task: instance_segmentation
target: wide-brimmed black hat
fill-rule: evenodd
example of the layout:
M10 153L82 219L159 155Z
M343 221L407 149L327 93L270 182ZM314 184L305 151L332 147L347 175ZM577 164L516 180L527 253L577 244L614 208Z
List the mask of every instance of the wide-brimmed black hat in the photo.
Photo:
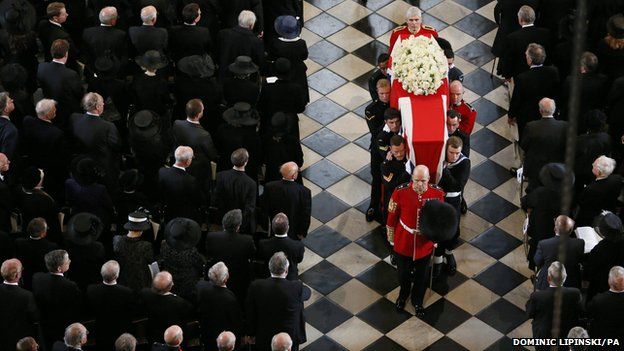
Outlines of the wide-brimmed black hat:
M609 211L602 211L602 213L596 218L597 226L595 227L595 231L604 238L617 236L622 234L623 230L622 220L616 215Z
M192 77L198 77L202 78L209 77L213 76L215 70L215 66L210 56L191 55L183 58L178 61L177 67L179 71Z
M100 219L96 215L86 212L82 212L71 217L68 223L66 232L65 233L65 238L70 242L79 245L87 245L96 240L101 234L103 230L103 225Z
M607 23L607 30L610 36L616 39L624 39L624 15L620 14L617 14L611 17L610 17Z
M251 57L247 56L238 56L233 63L229 65L229 71L235 74L252 74L258 72L258 66L252 61Z
M566 175L567 169L564 163L548 163L542 167L539 173L539 179L543 186L551 189L556 191L560 191L563 182ZM572 182L574 182L574 176L572 173Z
M278 58L274 63L274 65L273 65L276 76L281 77L288 76L290 73L292 65L291 64L290 60L286 59L288 58Z
M37 168L32 166L27 168L22 171L21 182L22 187L27 190L33 189L38 185L41 180L41 171Z
M17 29L20 33L24 30L33 30L37 22L37 12L29 0L4 0L0 2L0 25L10 33L14 33Z
M287 114L281 111L277 111L279 112L274 113L270 120L271 126L270 124L270 129L273 136L278 137L282 137L289 134L291 125L289 117Z
M142 139L148 139L153 137L159 133L160 129L158 123L158 117L153 111L149 110L140 110L134 114L131 118L130 129L132 135L138 137Z
M128 222L124 225L124 229L131 231L144 231L150 229L151 225L146 214L142 212L136 211L128 215Z
M274 25L275 30L281 38L290 39L296 38L299 35L301 30L298 22L296 18L292 16L288 15L284 15L276 18Z
M186 250L195 247L199 241L201 236L201 230L198 223L188 218L175 218L168 222L165 228L165 238L168 245L172 248L178 250Z
M144 178L142 174L136 169L130 169L125 171L120 175L119 182L120 187L124 191L129 191L136 190L138 186L142 184Z
M159 51L155 50L148 50L141 56L137 56L134 61L140 66L148 70L154 70L164 68L167 64L167 59Z
M111 57L107 56L102 56L95 59L94 66L95 72L99 78L115 77L119 71L120 67L120 63L115 59Z
M592 131L598 131L603 129L606 122L607 118L606 114L600 110L596 109L585 112L584 117L587 128Z
M71 174L74 179L81 185L89 185L94 183L98 180L100 172L99 167L95 161L89 157L83 156L79 156L72 161Z
M234 106L224 111L223 115L223 119L228 123L235 126L252 126L258 124L259 120L259 116L256 110L252 109L251 104L244 102L236 102Z
M441 242L446 241L452 238L456 232L458 223L456 212L452 205L438 200L430 200L425 203L420 213L419 224L419 229L422 235L423 235L433 242Z

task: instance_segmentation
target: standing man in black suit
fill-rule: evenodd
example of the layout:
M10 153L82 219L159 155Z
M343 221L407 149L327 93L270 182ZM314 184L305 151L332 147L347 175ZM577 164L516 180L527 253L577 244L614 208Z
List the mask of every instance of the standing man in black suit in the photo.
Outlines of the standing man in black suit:
M81 153L87 155L97 162L102 167L106 170L105 180L107 188L111 191L115 190L117 186L120 166L122 143L119 133L115 125L111 122L107 121L100 117L104 110L104 101L101 95L90 92L85 95L82 101L83 108L86 112L83 114L73 114L71 117L71 125L74 139L76 142L76 149Z
M264 13L263 8L263 2L260 0L231 0L233 1L221 2L220 17L222 24L222 28L230 28L237 25L237 20L240 25L240 14L244 9L254 14L255 18L257 18L257 26L252 25L251 29L254 29L254 33L262 34L264 21L263 17ZM273 22L265 22L271 25L273 25Z
M168 34L165 28L154 27L157 20L157 9L153 6L146 6L141 9L140 15L142 22L142 26L134 26L129 28L128 34L136 55L143 55L146 51L153 50L159 51L161 55L165 55L168 49Z
M173 285L173 280L170 272L162 271L157 274L153 279L152 288L144 288L139 295L148 320L147 329L148 339L152 342L163 342L163 334L168 327L172 325L179 325L184 326L191 320L193 309L192 304L181 297L170 292Z
M101 269L102 283L94 284L89 286L86 293L89 308L89 312L94 318L96 322L95 327L97 338L96 350L107 351L111 350L117 337L123 333L131 331L136 304L133 292L130 288L117 284L117 280L119 276L120 268L118 261L110 260L103 264Z
M554 115L556 108L555 101L549 98L544 98L539 101L539 112L542 117L538 120L530 122L526 125L520 145L525 154L524 163L524 173L528 179L527 193L534 189L540 184L539 179L539 172L546 163L563 162L565 151L566 142L567 122L555 120Z
M246 149L240 148L232 153L230 159L233 165L232 169L219 172L216 177L216 186L215 186L213 203L218 209L219 216L221 217L227 212L234 209L238 209L242 211L243 216L240 231L244 233L253 235L256 231L256 209L257 185L255 181L244 172L249 159L249 155Z
M498 26L498 28L494 42L492 46L492 53L497 57L502 57L505 51L505 40L509 34L521 28L519 24L517 15L520 8L525 5L529 6L535 10L539 10L539 6L540 0L498 0L494 8L494 13L495 21ZM500 74L500 70L501 66L499 64L497 74Z
M574 227L574 222L569 216L561 215L556 218L554 228L555 236L538 242L537 249L534 257L534 261L539 270L535 285L536 290L543 290L548 288L547 273L547 269L554 261L560 261L558 256L559 252L560 239L562 235L569 236L566 240L566 252L564 265L568 274L568 278L563 285L567 287L581 288L581 281L580 264L584 254L584 243L583 239L569 237Z
M540 28L534 26L534 22L536 17L534 9L525 5L520 8L518 12L518 21L521 28L509 34L506 38L504 46L504 54L500 57L499 68L503 77L508 81L525 71L527 68L524 54L527 47L530 43L536 43L541 45L548 50L550 47L550 34L548 29Z
M203 216L202 212L205 205L205 200L204 195L195 177L188 173L186 169L191 165L193 158L193 149L187 146L180 146L174 151L175 162L172 167L164 167L159 170L158 175L158 186L160 195L165 208L165 222L177 217L189 218L194 220L199 223L203 223Z
M592 226L596 217L604 210L615 212L619 204L618 198L622 187L622 176L613 173L617 164L614 159L601 155L592 163L592 173L596 178L585 187L578 198L578 210L576 220L578 226Z
M590 327L592 338L619 338L620 346L624 340L624 268L620 266L615 266L610 269L608 281L610 289L608 291L598 294L588 303L587 310L588 314L592 320Z
M59 341L55 342L52 348L52 351L81 351L83 346L87 343L87 338L88 332L85 326L80 323L72 323L66 327L64 332L63 341Z
M9 160L16 162L18 161L18 136L19 134L17 128L10 119L10 114L15 108L13 100L6 91L5 92L0 93L0 152L5 154Z
M238 25L228 29L221 30L218 34L218 43L220 55L219 60L220 76L222 79L226 76L229 65L234 62L238 56L249 56L252 60L262 71L264 66L264 45L262 41L253 31L254 26L256 22L256 13L246 10L242 10L238 16Z
M286 255L281 251L272 256L269 262L270 278L257 280L250 285L246 307L247 324L246 331L248 340L255 340L256 351L271 351L271 341L274 335L281 332L289 333L293 341L292 351L298 351L300 344L306 342L305 321L303 313L303 302L309 298L311 292L309 288L305 287L301 281L290 281L286 279L289 267Z
M532 324L533 338L552 338L551 332L553 320L553 307L556 290L559 286L562 290L561 320L560 336L566 336L570 329L578 324L579 315L582 309L582 298L579 289L575 288L562 287L567 275L564 267L560 262L556 261L549 266L547 279L549 284L548 289L533 292L526 304L526 309L528 317L533 319Z
M522 72L514 78L514 89L511 97L508 115L508 122L510 125L517 124L520 137L522 139L524 129L527 123L540 119L540 114L538 108L538 104L541 99L545 97L555 99L559 92L559 74L557 68L553 66L544 66L544 62L546 58L546 52L543 46L531 42L526 49L525 53L526 63L529 67L529 70Z
M240 209L234 209L225 214L222 221L223 231L219 232L211 232L206 235L206 254L211 262L223 261L231 273L229 281L229 286L236 296L241 304L245 301L245 296L248 286L252 279L251 266L251 262L256 254L256 249L251 236L239 233L242 222L242 215Z
M198 25L201 18L201 10L199 5L195 3L188 3L182 10L182 18L183 24L172 27L169 32L170 41L171 43L170 48L172 59L176 62L185 57L194 55L205 56L210 54L212 50L211 34L208 28Z
M42 89L43 95L46 98L55 100L57 102L56 109L56 118L52 120L56 125L63 129L68 128L68 121L69 117L72 113L80 111L80 102L83 96L83 88L78 74L73 70L66 67L68 58L69 42L64 39L58 39L53 42L50 51L52 57L52 61L38 64L37 78Z
M45 255L44 257L48 273L39 272L34 274L32 284L32 288L34 296L41 313L41 323L45 344L49 348L55 341L60 339L63 335L64 327L77 320L81 320L83 313L82 309L83 305L83 297L76 283L64 277L64 274L69 270L70 260L67 251L63 250L54 250Z
M101 9L99 13L99 25L84 29L82 36L83 44L83 55L85 59L85 63L93 72L95 71L94 64L97 58L106 57L110 59L115 59L122 73L128 59L128 46L126 33L123 30L116 28L118 17L117 8L109 6Z
M15 240L16 257L23 263L23 280L25 288L31 288L32 278L35 273L47 271L43 258L49 252L59 249L58 244L50 241L46 238L48 228L45 219L39 217L31 220L26 229L29 236L28 238L20 237Z
M283 213L278 213L273 219L272 223L273 237L259 242L259 258L268 264L271 257L278 252L284 252L288 259L289 265L289 270L286 278L289 280L298 280L298 272L297 265L302 262L305 250L302 242L288 237L289 225L288 217Z
M243 328L243 318L241 308L234 294L226 285L230 276L227 266L222 262L218 262L209 269L208 274L209 281L202 280L197 283L197 306L201 328L202 343L209 349L214 349L218 346L216 342L217 338L222 331L226 330L231 331L236 335L242 336Z
M29 291L17 286L21 278L22 264L18 259L10 259L3 262L0 269L2 277L4 281L0 288L0 322L0 348L3 350L15 350L16 343L23 337L37 335L34 323L37 323L39 319L37 308L33 294Z
M311 207L311 190L295 181L299 174L299 168L295 162L287 162L280 167L280 172L283 179L267 183L264 188L263 203L264 211L269 221L279 213L284 213L290 221L288 236L295 240L301 240L307 236L308 230L310 225Z
M78 67L76 60L78 56L78 48L72 40L70 34L63 26L69 16L65 4L61 2L52 2L47 5L46 12L46 19L41 20L38 25L38 35L41 41L43 48L45 60L50 61L54 58L54 54L49 52L50 49L54 41L61 39L68 41L69 58L67 62L68 67L77 71Z

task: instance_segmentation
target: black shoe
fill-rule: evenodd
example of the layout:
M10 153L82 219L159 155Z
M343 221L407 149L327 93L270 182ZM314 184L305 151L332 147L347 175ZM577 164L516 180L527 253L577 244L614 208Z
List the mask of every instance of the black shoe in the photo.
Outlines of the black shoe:
M391 265L396 266L397 264L396 259L393 253L392 255L391 253L390 257L390 261Z
M374 220L375 216L375 209L371 207L367 209L366 216L366 221L368 222L372 222Z
M514 167L510 167L512 168L509 168L509 172L513 175L512 176L516 177L517 175L518 168Z
M423 318L425 315L425 309L420 305L414 305L415 311L415 316L419 318Z
M405 305L406 301L405 299L401 299L400 297L398 298L397 298L395 306L397 310L402 311L400 310L404 310Z
M467 204L464 198L462 198L460 208L460 212L463 216L464 215L467 213Z
M456 261L453 254L447 254L446 256L445 254L447 265L447 267L450 275L452 275L456 273L457 267Z
M442 271L443 264L439 263L441 264L434 264L433 267L433 278L435 278L439 277Z

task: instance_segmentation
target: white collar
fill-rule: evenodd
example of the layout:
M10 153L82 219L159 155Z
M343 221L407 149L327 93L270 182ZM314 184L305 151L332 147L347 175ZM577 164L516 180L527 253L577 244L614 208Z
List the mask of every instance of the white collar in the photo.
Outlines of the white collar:
M455 65L456 64L452 63L449 65L449 69L451 69L455 67Z
M51 121L43 118L37 117L39 120L49 123L53 123Z
M61 276L65 276L64 275L63 273L53 272L49 272L53 275Z
M103 282L104 285L111 286L117 285L117 281L116 280L112 283L108 283L104 281Z
M280 235L275 234L274 236L278 238L285 238L287 237L287 233Z
M103 27L112 27L112 25L105 24L101 23L100 26Z
M15 283L6 281L5 279L3 283L6 285L9 285L18 286L18 284L16 281Z
M30 236L28 237L32 240L40 240L44 238L41 237L36 238L31 236Z
M543 116L540 118L549 118L554 119L554 116L550 115L552 116Z
M522 25L522 28L531 27L535 25L533 24L525 24L527 25Z
M196 23L189 23L191 24L184 22L186 23L182 23L186 26L196 26Z
M49 20L50 23L59 27L61 27L63 26L59 23L55 22L51 20Z
M186 119L187 122L199 125L201 123L198 121L194 121L189 118Z
M615 293L624 293L624 289L623 291L614 291L613 289L609 289L610 292ZM5 284L7 284L6 281Z
M243 168L239 168L235 166L233 166L232 169L239 172L245 172L245 169Z
M97 114L90 112L86 112L86 114L91 116L98 117L99 117L99 114Z
M285 42L294 42L300 40L300 38L298 35L297 37L290 39L279 37L279 40Z
M179 166L175 164L171 167L176 168L186 171L187 170L183 167Z
M282 178L282 180L292 182L294 182L294 179L290 179Z
M4 118L10 121L10 120L9 116L4 115L0 115L0 118Z
M271 278L284 279L287 277L285 276L271 274Z
M4 181L4 174L3 176L0 172L0 180L3 181Z
M544 65L542 64L538 65L531 65L530 67L531 69L534 68L542 67Z
M156 72L152 72L147 70L143 73L146 75L152 77L156 76Z
M65 65L65 62L59 61L61 60L54 59L51 61L56 63Z

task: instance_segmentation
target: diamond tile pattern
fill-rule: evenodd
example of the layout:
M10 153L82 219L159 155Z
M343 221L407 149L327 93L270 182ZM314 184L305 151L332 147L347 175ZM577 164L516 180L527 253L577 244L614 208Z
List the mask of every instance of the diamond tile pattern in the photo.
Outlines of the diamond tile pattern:
M524 215L517 205L517 188L507 168L517 165L505 120L508 106L508 89L498 77L489 77L493 59L490 46L496 33L496 25L493 21L494 0L304 0L304 28L302 35L309 45L308 78L312 101L299 117L305 160L301 176L313 192L311 229L304 242L307 254L300 266L300 279L313 289L313 298L304 305L309 340L301 350L510 350L512 337L531 337L523 307L532 288L521 243L521 225ZM371 183L369 147L370 137L363 116L369 98L367 82L375 67L378 54L387 53L391 30L405 21L404 10L413 5L423 9L423 23L432 26L454 46L457 66L464 71L465 98L477 111L477 127L471 136L472 173L464 192L470 210L461 220L461 238L454 254L458 264L458 271L450 276L445 269L434 281L425 299L426 315L422 320L413 316L413 307L407 306L405 311L396 311L394 304L399 286L396 269L389 261L390 248L385 235L385 227L376 222L366 222L364 212L368 209Z

